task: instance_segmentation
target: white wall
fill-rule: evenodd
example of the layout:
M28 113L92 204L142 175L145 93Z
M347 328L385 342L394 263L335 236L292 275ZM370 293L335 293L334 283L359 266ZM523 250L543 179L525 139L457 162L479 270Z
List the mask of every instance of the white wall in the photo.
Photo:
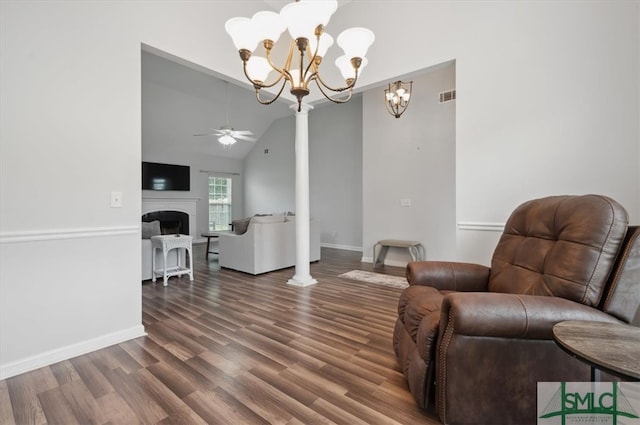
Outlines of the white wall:
M473 22L466 22L474 39L460 47L457 57L458 102L457 117L457 222L503 223L514 208L524 200L548 195L594 193L609 195L623 204L630 211L632 223L640 223L640 204L637 196L640 179L638 158L639 140L637 117L638 99L632 87L637 87L640 74L637 56L638 2L522 2L502 7L498 3L478 8L468 15L474 17ZM476 244L484 236L472 231L459 231L458 236L458 256L463 259L487 262L496 243Z
M309 111L309 167L310 213L312 218L319 220L321 227L321 244L325 246L356 250L362 249L362 103L361 96L356 96L347 104L324 104ZM295 121L293 116L275 121L245 159L245 215L291 211L295 211L295 154L294 149Z
M0 378L142 334L141 313L139 221L140 207L140 47L135 26L120 23L123 18L118 8L87 3L1 2L0 7L1 95L0 138L1 142L0 223L2 229L0 262ZM123 192L123 208L110 208L110 191Z
M264 1L210 1L101 2L0 2L0 244L0 377L141 333L139 228L140 208L141 115L140 48L141 42L243 82L239 59L223 29L225 20L235 15L248 16L265 7ZM556 193L600 192L613 196L628 208L635 223L640 221L638 97L639 93L638 2L452 2L348 2L332 17L331 30L356 25L371 28L377 35L360 88L456 59L456 221L502 222L517 203L530 197ZM458 231L458 258L486 260L494 246L486 241L474 244L475 232ZM389 10L401 10L405 33L397 34L389 24ZM124 208L108 207L112 190L123 191ZM374 205L363 204L364 220ZM46 258L45 265L34 267L35 259ZM363 180L363 193L372 190Z
M452 60L456 60L456 222L488 225L504 222L512 210L525 199L556 194L601 193L615 198L629 210L632 222L640 223L639 172L638 90L640 71L638 63L638 2L534 2L407 2L394 2L398 10L411 11L402 14L403 27L415 29L414 36L378 37L369 51L369 64L362 78L391 79L412 69L421 69ZM456 259L487 263L495 246L498 232L458 230ZM387 2L367 2L367 13L360 16L359 25L380 29L388 18ZM365 201L363 208L365 222L378 205ZM350 2L340 10L355 12L359 2ZM340 23L349 17L348 12L333 16ZM381 59L378 55L384 55L384 68L371 66ZM389 166L400 171L406 165L396 161ZM371 191L370 183L365 177L363 193ZM365 134L364 146L377 143ZM365 253L372 248L365 243Z
M141 42L215 69L215 40L223 40L225 18L218 12L233 5L238 10L257 6L249 2L5 2L0 2L0 196L0 379L143 334L141 317L140 254L141 70ZM123 192L123 208L110 208L111 191ZM232 54L233 46L222 45ZM238 66L231 62L224 66Z
M427 259L439 260L454 258L456 253L455 198L455 115L456 101L439 104L439 93L455 88L455 64L451 63L422 75L413 77L413 87L410 105L398 120L388 113L383 102L383 88L368 91L364 93L363 110L363 179L364 183L363 200L364 207L363 222L363 261L372 261L374 244L380 239L400 239L420 241L425 248ZM404 266L410 258L406 250L390 249L385 264ZM400 199L410 199L411 207L401 207Z

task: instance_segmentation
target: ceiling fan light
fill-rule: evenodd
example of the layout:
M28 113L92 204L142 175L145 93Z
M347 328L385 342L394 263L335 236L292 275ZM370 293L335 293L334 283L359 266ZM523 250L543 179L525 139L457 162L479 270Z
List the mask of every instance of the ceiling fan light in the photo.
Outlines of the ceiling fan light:
M221 144L226 145L231 145L237 142L236 141L234 138L227 134L225 134L218 138L218 140Z

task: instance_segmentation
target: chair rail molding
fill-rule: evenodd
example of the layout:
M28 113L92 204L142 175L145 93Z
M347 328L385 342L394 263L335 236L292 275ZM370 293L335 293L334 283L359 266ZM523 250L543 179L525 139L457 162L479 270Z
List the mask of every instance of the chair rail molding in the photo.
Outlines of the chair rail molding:
M0 244L30 242L70 239L76 239L100 237L107 237L136 234L140 231L140 225L131 225L129 226L120 226L64 229L53 229L31 230L11 232L4 232L0 233Z
M505 224L501 223L479 222L458 222L457 226L459 230L483 231L500 232L504 231Z

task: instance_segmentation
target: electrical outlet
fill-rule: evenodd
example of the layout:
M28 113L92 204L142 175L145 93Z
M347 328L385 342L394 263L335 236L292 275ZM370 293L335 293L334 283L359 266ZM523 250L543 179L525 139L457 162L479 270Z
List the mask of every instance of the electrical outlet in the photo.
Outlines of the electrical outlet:
M400 201L400 206L403 207L410 207L411 205L411 199L407 198L401 198Z
M110 206L113 208L119 208L123 206L122 197L122 192L116 191L112 191L111 194L111 201Z

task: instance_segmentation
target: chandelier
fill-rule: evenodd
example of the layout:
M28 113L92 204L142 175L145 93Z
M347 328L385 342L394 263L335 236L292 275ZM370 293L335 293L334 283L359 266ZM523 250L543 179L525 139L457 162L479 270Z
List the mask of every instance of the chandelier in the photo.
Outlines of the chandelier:
M402 115L409 105L412 87L412 81L408 82L403 82L399 80L393 83L390 83L387 89L385 89L385 105L390 114L398 118Z
M323 30L337 8L337 0L299 0L283 7L279 13L268 11L257 12L252 18L238 17L228 20L225 25L226 32L230 35L243 63L244 74L255 88L257 102L267 105L273 103L280 96L288 82L291 94L297 98L299 113L303 98L310 93L309 85L313 81L326 98L336 103L345 103L351 99L353 89L360 74L367 63L366 54L375 37L372 31L364 28L351 28L344 31L337 37L337 43L344 50L344 55L337 58L335 62L345 81L345 85L341 87L331 87L320 77L320 66L327 51L333 43L333 38ZM286 28L292 38L286 58L282 67L277 66L272 59L272 50ZM261 99L260 90L273 87L280 84L274 99ZM264 47L265 57L256 55L255 51L261 41ZM272 82L267 82L267 78L273 70L277 75ZM340 97L344 91L348 92L347 96Z

